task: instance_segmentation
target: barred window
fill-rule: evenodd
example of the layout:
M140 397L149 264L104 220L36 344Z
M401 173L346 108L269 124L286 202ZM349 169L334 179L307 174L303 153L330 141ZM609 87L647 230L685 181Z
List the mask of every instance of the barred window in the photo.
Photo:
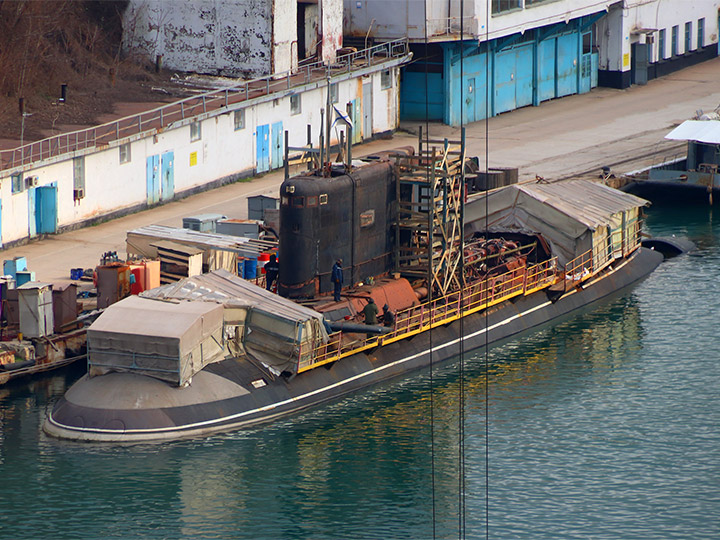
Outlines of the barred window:
M492 0L492 14L496 14L513 10L518 9L522 7L521 0Z

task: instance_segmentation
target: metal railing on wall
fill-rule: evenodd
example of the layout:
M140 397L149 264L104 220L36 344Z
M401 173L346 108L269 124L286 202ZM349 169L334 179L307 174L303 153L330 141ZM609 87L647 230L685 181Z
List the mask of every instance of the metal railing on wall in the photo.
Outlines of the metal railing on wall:
M0 171L13 169L74 152L91 148L102 149L112 142L150 131L159 131L175 123L273 93L285 91L315 81L321 80L409 55L408 38L378 44L369 48L339 56L331 63L318 62L301 66L295 71L288 71L242 82L236 86L211 91L181 100L147 111L87 129L57 135L12 149L0 151Z

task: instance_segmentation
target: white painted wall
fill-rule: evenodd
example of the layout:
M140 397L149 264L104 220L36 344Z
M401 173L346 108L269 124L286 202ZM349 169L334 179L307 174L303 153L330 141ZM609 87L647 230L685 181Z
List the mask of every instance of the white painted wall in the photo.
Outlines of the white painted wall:
M623 6L611 10L608 17L598 23L599 65L600 70L623 71L630 71L632 44L646 40L648 35L653 37L650 61L655 62L662 58L667 59L671 57L672 26L678 26L677 50L679 55L697 50L698 20L704 18L704 46L718 44L718 10L720 6L720 0L625 0ZM689 51L685 51L685 26L687 22L691 23L691 38ZM661 56L659 34L661 29L665 29L665 54ZM640 30L657 30L649 33Z
M69 155L67 160L48 164L39 163L23 172L24 176L38 176L38 186L56 182L58 187L58 227L64 227L143 204L147 201L146 159L150 156L174 151L174 177L176 194L240 173L251 173L257 164L256 130L258 125L283 122L283 131L289 131L289 146L304 146L306 142L307 124L312 125L313 146L318 147L320 128L320 109L326 106L327 85L294 90L301 93L301 114L291 115L290 96L280 94L277 98L245 105L245 128L235 131L234 126L234 112L239 106L201 117L201 141L191 142L189 120L177 127L120 141L101 151L84 151ZM0 196L2 200L1 227L3 244L27 238L29 220L27 191L12 194L10 175L0 178ZM399 67L391 67L393 87L381 91L381 71L368 74L373 83L373 134L397 129L399 121ZM360 77L338 80L338 109L345 111L345 104L355 98L362 102ZM73 156L85 159L85 199L73 201ZM131 142L131 162L119 164L119 143ZM197 151L197 165L190 166L190 154ZM331 137L335 143L339 137L339 131L333 128Z

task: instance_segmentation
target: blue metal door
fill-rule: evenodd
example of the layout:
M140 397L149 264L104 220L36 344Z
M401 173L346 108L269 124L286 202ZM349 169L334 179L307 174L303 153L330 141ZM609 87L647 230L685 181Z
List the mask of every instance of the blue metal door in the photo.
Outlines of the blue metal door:
M556 39L552 38L538 43L538 81L537 85L538 97L538 102L555 98L556 48Z
M557 91L556 96L560 97L577 93L578 47L578 33L557 36L557 73L556 77L557 83Z
M29 237L33 237L37 235L37 229L36 206L36 188L31 187L27 190L28 206L28 231Z
M259 173L268 171L270 167L270 125L261 125L257 127L256 136L257 161L256 170Z
M532 44L528 44L515 48L515 53L516 57L515 62L515 104L516 108L532 105L533 95L533 67L534 57Z
M468 123L476 121L476 112L475 107L476 103L475 98L476 89L475 82L475 78L468 78L465 87L465 93L464 98L465 102L462 113L464 117L463 119L464 123Z
M514 50L508 50L496 54L495 59L495 90L494 113L497 114L515 109L515 66L516 54Z
M146 171L147 193L147 203L151 205L160 202L160 191L161 187L160 182L160 155L154 155L148 157L146 161Z
M163 201L169 200L174 197L174 152L170 151L162 154L161 159L161 172L162 176L161 185L161 197Z
M35 208L36 232L39 234L51 234L57 232L57 187L54 185L36 187L34 190L36 195Z
M272 124L272 138L271 161L271 168L274 169L280 168L283 164L283 160L284 148L283 143L284 139L283 134L283 124L282 121Z

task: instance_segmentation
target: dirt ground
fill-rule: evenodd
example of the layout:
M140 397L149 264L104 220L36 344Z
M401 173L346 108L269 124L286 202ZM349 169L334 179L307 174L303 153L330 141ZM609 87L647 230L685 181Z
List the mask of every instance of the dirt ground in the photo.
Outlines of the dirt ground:
M180 85L173 72L167 71L155 73L138 66L133 66L120 77L107 75L103 76L96 73L67 83L67 100L63 104L60 99L62 87L58 86L56 96L32 95L25 99L25 108L24 129L19 107L18 98L3 96L0 100L0 146L4 148L12 148L20 145L21 138L26 143L42 139L61 132L72 131L101 123L114 114L118 103L160 103L181 99L189 94L187 87Z

